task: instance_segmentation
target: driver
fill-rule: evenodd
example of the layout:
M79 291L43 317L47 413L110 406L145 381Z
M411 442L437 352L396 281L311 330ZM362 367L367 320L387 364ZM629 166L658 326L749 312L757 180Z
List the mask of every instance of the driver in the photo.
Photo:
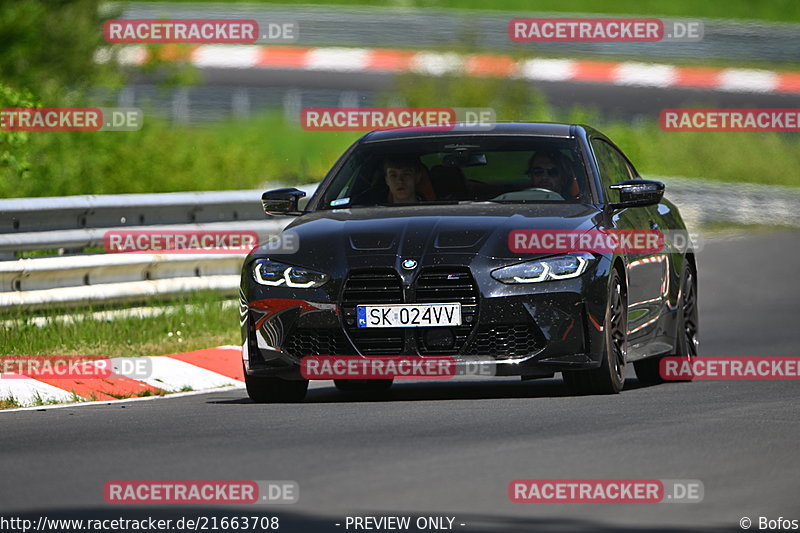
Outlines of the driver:
M422 178L422 164L417 157L403 156L388 156L384 161L383 168L384 166L385 181L389 189L389 201L392 203L414 203L424 200L417 192L417 188Z
M532 187L537 188L546 189L561 194L564 188L564 174L562 160L560 154L554 150L542 150L534 153L529 160L526 174L530 177Z
M494 200L515 201L525 200L548 201L564 201L563 190L567 175L562 165L563 161L560 154L555 150L539 150L530 157L525 174L529 176L530 182L530 187L526 189L507 192L495 197Z

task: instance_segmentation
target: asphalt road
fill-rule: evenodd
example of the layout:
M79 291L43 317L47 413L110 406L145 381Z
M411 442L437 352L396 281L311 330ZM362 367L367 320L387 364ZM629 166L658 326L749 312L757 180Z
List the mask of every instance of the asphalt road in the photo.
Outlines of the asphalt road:
M96 518L196 515L224 516L270 512L282 517L280 532L343 531L346 515L430 515L455 517L455 532L740 530L739 519L748 516L758 531L758 517L800 519L800 483L798 453L800 434L800 385L796 382L700 382L640 387L632 372L621 395L572 398L557 380L522 382L514 380L399 384L384 401L365 401L343 396L324 381L312 390L304 404L255 405L239 390L115 405L0 413L0 516L80 516ZM796 279L800 232L708 241L699 257L702 355L798 356L797 326L800 285ZM103 502L102 489L105 481L139 479L215 479L296 480L300 487L300 502L287 506L231 508L109 506ZM705 496L701 503L615 504L512 504L507 497L508 482L520 478L697 479L704 484Z

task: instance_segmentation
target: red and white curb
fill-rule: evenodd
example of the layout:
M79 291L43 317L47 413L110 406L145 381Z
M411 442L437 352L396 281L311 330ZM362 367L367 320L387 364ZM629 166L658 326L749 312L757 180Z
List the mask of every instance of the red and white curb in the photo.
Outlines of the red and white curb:
M133 379L123 376L114 376L104 379L56 379L32 378L0 373L0 399L12 398L21 406L48 406L55 404L86 401L101 402L149 398L167 393L204 391L222 388L244 388L241 361L241 346L223 346L221 347L169 355L129 358L139 361L148 359L148 376L141 379ZM115 364L126 358L113 358Z
M161 59L187 61L200 68L267 69L292 69L308 71L345 72L413 72L430 75L458 73L474 76L527 79L537 81L604 83L623 86L700 89L733 92L800 94L800 73L749 69L674 66L667 64L539 58L519 59L504 55L482 54L465 54L384 49L242 45L202 45L183 48L167 45L158 52ZM131 45L122 48L117 59L125 65L141 65L149 61L150 53L145 46ZM98 62L106 61L110 56L107 49L97 55Z

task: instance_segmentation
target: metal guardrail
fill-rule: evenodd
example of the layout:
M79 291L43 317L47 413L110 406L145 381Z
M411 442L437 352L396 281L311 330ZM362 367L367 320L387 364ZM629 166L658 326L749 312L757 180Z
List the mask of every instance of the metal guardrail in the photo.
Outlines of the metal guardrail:
M84 228L104 228L169 224L179 224L263 219L264 215L259 200L261 191L242 190L149 194L96 195L10 199L0 200L0 233L69 230Z
M261 243L280 232L291 219L265 217L260 201L261 190L243 190L178 193L107 195L10 199L0 200L0 308L20 306L28 308L150 299L199 290L214 290L233 294L237 292L243 254L210 254L85 253L86 249L102 247L104 235L110 230L139 231L215 231L256 232ZM52 254L18 259L19 253L32 251ZM300 186L310 195L317 186Z
M782 226L800 229L800 188L743 183L728 183L697 179L657 176L647 176L666 183L666 196L678 206L688 226L698 228L708 224L719 223L750 225Z
M29 308L146 300L200 290L211 290L233 295L238 291L242 254L83 254L83 248L102 245L103 234L110 229L141 230L217 230L256 231L263 240L278 233L290 220L283 218L265 218L259 202L261 190L239 191L14 199L0 200L0 251L7 260L0 262L0 308L21 307ZM677 204L691 230L713 222L790 226L800 228L800 189L762 185L723 183L695 179L649 176L667 183L667 197ZM62 255L16 259L17 252L56 249ZM302 187L310 196L316 185Z
M211 290L231 294L238 292L240 279L239 275L243 256L201 255L181 255L133 254L133 256L107 255L96 256L25 259L0 263L0 280L6 290L10 286L13 290L0 291L0 308L17 307L29 308L146 300L202 290Z
M42 231L34 231L0 235L0 258L13 258L17 252L55 250L60 253L83 250L89 248L102 247L105 233L109 230L118 228L107 227L105 228L86 228L70 230ZM279 232L283 226L282 222L274 221L245 221L193 224L176 224L168 226L171 231L199 231L203 232L220 231L250 231L258 233L261 238ZM143 231L152 230L155 226L123 226L124 231Z

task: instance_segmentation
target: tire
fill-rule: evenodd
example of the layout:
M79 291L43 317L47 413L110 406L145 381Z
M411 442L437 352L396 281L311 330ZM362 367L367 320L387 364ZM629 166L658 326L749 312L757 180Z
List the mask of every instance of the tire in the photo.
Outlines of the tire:
M573 393L581 395L596 394L617 394L623 389L624 385L627 348L627 302L619 274L614 268L610 276L609 287L604 323L604 338L603 359L599 368L588 370L562 372L564 382Z
M337 389L343 392L364 393L378 393L387 391L393 385L393 379L357 380L339 379L335 379L334 383Z
M691 266L688 264L681 277L681 286L678 304L678 311L675 346L675 356L684 357L690 360L697 356L698 337L697 293L696 276ZM652 385L659 384L665 381L660 374L660 362L663 356L657 356L634 362L634 366L639 382L646 385ZM678 381L692 381L687 379Z
M309 384L308 380L285 380L280 378L272 377L249 376L245 373L245 382L248 395L255 403L285 403L300 402L305 398Z
M676 356L688 359L691 363L698 355L698 347L699 343L698 336L699 332L697 288L696 279L696 275L691 266L686 268L680 307L681 311L677 329ZM680 381L692 381L692 376L688 378Z

